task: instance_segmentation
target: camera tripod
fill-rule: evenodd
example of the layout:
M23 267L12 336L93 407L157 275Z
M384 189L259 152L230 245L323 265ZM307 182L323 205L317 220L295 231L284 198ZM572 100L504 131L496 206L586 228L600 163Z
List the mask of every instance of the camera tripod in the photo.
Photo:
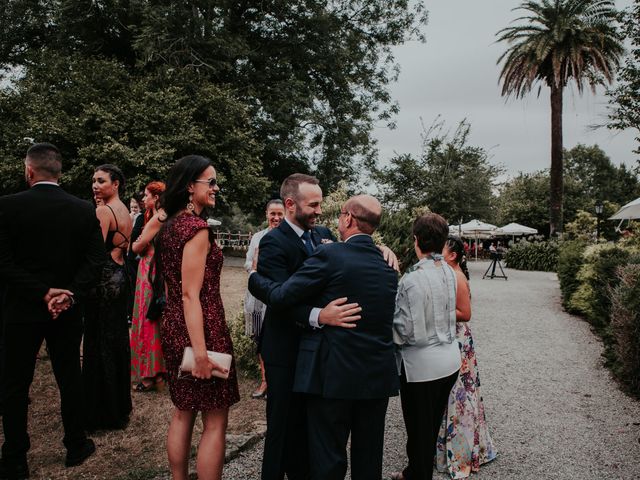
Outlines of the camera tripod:
M501 262L502 254L498 252L494 253L491 253L491 262L489 266L482 277L483 279L487 277L491 279L496 278L504 278L506 281L508 278L503 269ZM496 265L501 270L502 275L496 274ZM491 272L489 275L489 270Z

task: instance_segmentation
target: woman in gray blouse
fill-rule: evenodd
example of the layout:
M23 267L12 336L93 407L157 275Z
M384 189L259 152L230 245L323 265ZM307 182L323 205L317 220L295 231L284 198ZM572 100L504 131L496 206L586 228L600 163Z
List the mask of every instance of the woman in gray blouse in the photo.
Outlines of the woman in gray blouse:
M408 466L400 473L393 473L392 478L396 480L432 480L437 437L450 390L456 381L461 364L461 358L456 336L456 275L443 259L442 251L448 236L448 223L439 215L430 212L416 219L413 226L416 253L419 260L401 279L398 288L394 321L394 341L397 346L397 361L401 379L401 401L407 436L407 446Z

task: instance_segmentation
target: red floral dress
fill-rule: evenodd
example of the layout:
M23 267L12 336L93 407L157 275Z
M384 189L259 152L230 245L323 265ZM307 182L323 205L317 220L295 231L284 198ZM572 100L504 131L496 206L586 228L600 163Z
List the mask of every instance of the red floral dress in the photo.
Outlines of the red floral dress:
M153 245L149 245L145 255L139 262L134 298L134 304L132 318L132 326L130 343L131 351L131 377L133 382L139 382L144 378L150 378L166 372L165 364L160 343L160 330L158 321L150 321L146 316L153 293L150 279L155 277L155 264L153 260L154 250Z
M167 303L161 319L161 342L167 368L171 398L175 406L181 410L204 411L229 407L240 400L234 360L230 370L229 378L225 380L216 378L209 380L178 379L177 375L185 346L190 346L190 341L185 321L181 285L181 268L184 246L198 231L209 228L202 218L188 214L182 214L170 220L168 225L160 233L160 265L167 287ZM220 293L220 276L223 263L222 252L215 242L211 242L211 249L206 259L204 280L200 294L203 316L206 349L233 354L233 349L230 334L225 319L224 309Z

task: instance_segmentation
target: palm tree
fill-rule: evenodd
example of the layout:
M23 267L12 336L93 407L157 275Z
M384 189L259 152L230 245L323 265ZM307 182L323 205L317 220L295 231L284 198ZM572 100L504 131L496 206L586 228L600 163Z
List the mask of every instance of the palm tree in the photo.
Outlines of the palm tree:
M506 42L509 48L499 57L497 64L504 62L500 76L503 96L524 97L537 82L550 87L551 114L550 234L562 233L563 159L562 121L563 91L570 80L574 80L580 95L586 82L594 92L597 85L611 83L616 69L624 52L621 35L616 28L617 13L611 0L540 0L524 2L513 10L524 10L526 15L515 19L512 23L521 22L497 32L498 42ZM538 95L543 87L539 84Z

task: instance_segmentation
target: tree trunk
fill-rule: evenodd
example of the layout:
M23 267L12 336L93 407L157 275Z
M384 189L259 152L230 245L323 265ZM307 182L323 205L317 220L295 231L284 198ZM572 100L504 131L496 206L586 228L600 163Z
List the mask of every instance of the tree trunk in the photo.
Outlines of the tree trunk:
M563 97L563 86L551 86L551 157L550 180L550 236L561 234L563 229L563 143L562 119Z

